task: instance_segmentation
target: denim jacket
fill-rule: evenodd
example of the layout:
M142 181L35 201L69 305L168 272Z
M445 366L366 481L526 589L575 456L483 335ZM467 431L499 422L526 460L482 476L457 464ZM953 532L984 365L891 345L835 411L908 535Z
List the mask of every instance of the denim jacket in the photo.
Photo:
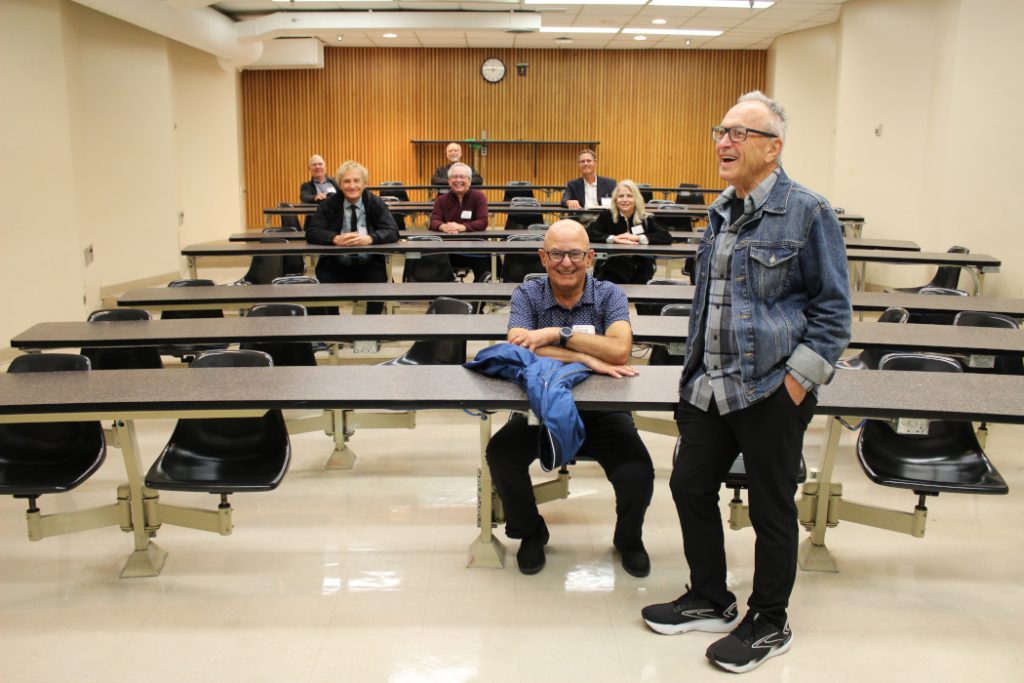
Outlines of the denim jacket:
M827 200L793 181L780 169L779 176L763 206L740 229L732 259L732 302L733 322L741 355L741 374L749 402L755 401L774 391L782 382L788 367L816 385L828 383L834 372L833 366L850 339L852 317L846 252L841 227ZM724 221L715 211L709 211L709 225L698 248L695 267L697 287L690 319L689 340L697 339L706 313L709 270L714 240ZM701 346L692 344L686 358L681 388L699 367L702 360L690 351Z

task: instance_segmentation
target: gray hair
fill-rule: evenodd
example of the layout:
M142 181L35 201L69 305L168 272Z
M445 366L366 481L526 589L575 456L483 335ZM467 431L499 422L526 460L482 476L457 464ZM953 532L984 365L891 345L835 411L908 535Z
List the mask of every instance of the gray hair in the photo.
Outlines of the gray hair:
M449 179L455 171L456 168L461 168L465 170L465 175L472 181L472 171L471 167L464 163L460 162L456 162L449 168L448 173Z
M345 160L337 170L335 180L340 185L343 176L354 171L361 175L364 185L368 183L368 172L367 168L358 162L351 160Z
M788 124L788 117L783 107L776 101L770 98L758 89L739 96L737 104L748 102L756 102L761 104L769 111L769 115L767 119L767 125L768 131L778 136L781 141L785 141Z

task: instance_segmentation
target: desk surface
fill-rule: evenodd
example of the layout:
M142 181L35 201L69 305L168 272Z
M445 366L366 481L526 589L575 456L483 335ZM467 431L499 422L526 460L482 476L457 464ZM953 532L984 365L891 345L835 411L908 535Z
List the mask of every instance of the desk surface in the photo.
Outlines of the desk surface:
M0 374L0 421L13 422L26 415L120 416L163 411L311 408L439 409L444 408L523 409L528 404L524 392L511 382L485 377L458 366L330 366L326 367L216 368L178 371L148 370L14 374ZM878 417L897 415L926 418L1024 423L1024 377L974 374L890 372L849 372L838 374L832 383L822 388L816 413ZM594 375L572 390L579 409L672 410L678 399L679 367L646 368L636 377L620 379Z
M920 246L915 242L907 240L874 239L846 237L844 241L848 249L885 249L897 251L921 251ZM266 238L280 238L292 242L304 242L306 238L304 231L296 231L265 233L261 231L249 231L241 233L233 233L228 238L228 242L257 242ZM490 239L504 240L510 237L526 235L544 237L545 231L510 230L499 228L490 228L484 231L473 233L472 236ZM399 230L400 240L413 236L436 236L445 239L463 239L463 234L453 234L422 230ZM702 234L698 231L669 231L676 242L700 239Z
M523 214L552 213L566 214L597 213L607 210L607 208L569 209L557 203L542 203L538 206L513 206L508 202L489 202L488 207L490 213ZM655 216L703 218L707 218L707 205L675 205L669 208L649 207L650 213ZM302 216L317 213L317 204L302 204L285 207L272 207L263 209L264 216ZM401 201L388 204L390 211L397 213L423 213L432 211L434 202L405 202ZM864 216L845 213L836 215L840 222L864 223Z
M505 338L508 318L504 315L405 315L387 316L330 315L293 318L258 317L106 322L53 322L37 324L13 338L10 343L14 349L51 349L93 346L164 346L170 344L202 344L260 342L326 342L391 339L399 340L432 339L500 340ZM1024 353L1024 332L1008 329L853 322L851 348L895 348L918 351L977 353ZM635 342L668 343L687 339L688 319L680 317L633 316L631 322Z
M212 286L208 287L148 288L128 290L117 299L118 306L152 308L247 307L260 302L288 301L310 305L324 305L333 302L372 301L431 301L440 295L472 301L508 301L518 283L457 283L417 283L351 284ZM856 291L851 294L854 311L881 312L890 307L901 307L913 312L940 312L983 311L1005 314L1017 318L1024 318L1024 299L1004 299L984 297L961 297ZM694 287L689 285L625 285L623 289L632 303L692 303Z
M491 240L479 241L450 239L435 241L401 241L389 244L379 244L362 247L339 247L332 245L316 245L305 242L266 243L256 242L213 242L190 245L181 250L181 254L187 257L328 254L357 253L401 254L410 253L534 253L537 247L536 243L525 241ZM880 249L847 248L847 260L856 261L907 264L952 265L980 268L983 272L998 272L1002 261L989 255L974 253L968 254ZM698 245L690 243L677 243L666 245L631 245L599 243L591 245L597 253L613 255L619 253L647 255L674 258L686 258L694 255Z

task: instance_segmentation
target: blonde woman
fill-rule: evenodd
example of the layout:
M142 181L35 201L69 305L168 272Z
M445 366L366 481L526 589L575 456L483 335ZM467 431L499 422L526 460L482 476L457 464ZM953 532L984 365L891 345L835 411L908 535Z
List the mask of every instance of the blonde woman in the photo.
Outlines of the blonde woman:
M637 185L634 181L627 179L618 183L612 193L610 210L602 213L587 229L591 243L648 244L668 244L672 241L670 233L659 225L645 209L644 201ZM595 269L595 278L621 284L644 284L655 274L656 264L654 257L636 255L610 257Z

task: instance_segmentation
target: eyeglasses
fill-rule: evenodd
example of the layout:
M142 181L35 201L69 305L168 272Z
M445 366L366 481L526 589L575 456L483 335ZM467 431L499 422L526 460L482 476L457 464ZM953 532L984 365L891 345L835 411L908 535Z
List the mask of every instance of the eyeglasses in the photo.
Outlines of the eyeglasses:
M554 263L560 263L567 255L572 263L581 263L587 254L587 251L577 250L565 251L553 249L548 250L543 250Z
M711 130L711 136L714 141L719 142L727 133L732 143L737 143L745 141L749 133L753 133L759 135L770 138L777 138L778 135L768 132L750 128L743 126L734 126L730 127L714 126Z
M461 174L454 174L456 175L451 175L450 174L449 179L469 179L469 176Z

